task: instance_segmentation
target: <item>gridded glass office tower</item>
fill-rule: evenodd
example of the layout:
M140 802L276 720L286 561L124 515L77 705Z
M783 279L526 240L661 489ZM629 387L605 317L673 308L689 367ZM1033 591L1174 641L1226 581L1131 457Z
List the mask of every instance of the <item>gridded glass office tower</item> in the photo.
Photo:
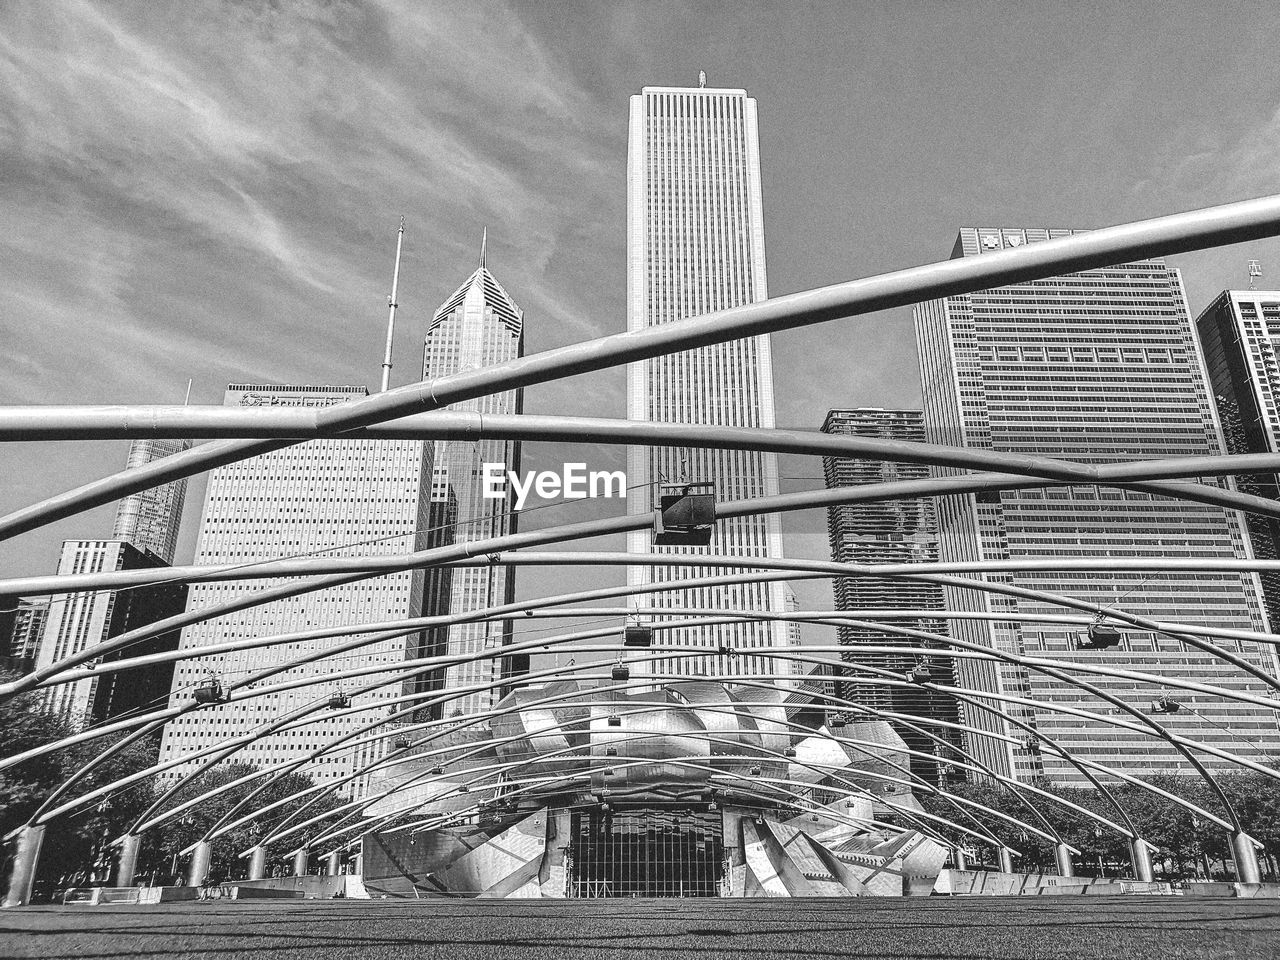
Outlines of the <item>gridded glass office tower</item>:
M189 591L185 584L164 583L116 591L81 592L55 595L48 602L45 625L35 652L35 666L42 669L119 635L181 613ZM46 707L76 727L120 716L134 709L142 712L162 707L169 693L174 664L164 662L123 672L104 672L75 682L47 688L42 693ZM124 540L64 540L58 568L58 575L88 574L165 567L155 554L140 550ZM152 655L177 649L179 637L174 630L91 662L107 663L127 657Z
M915 308L928 441L1096 463L1221 453L1223 444L1178 270L1150 259L933 301ZM1229 558L1250 556L1239 514L1216 507L1105 487L1061 486L939 498L940 552L943 561L1092 557ZM948 607L1011 616L1009 620L955 620L951 635L1003 651L1061 661L1063 668L1098 663L1159 676L1200 680L1266 697L1270 689L1264 683L1165 634L1123 627L1124 642L1106 651L1077 651L1073 645L1082 628L1012 618L1067 612L1046 602L948 587ZM995 695L1035 699L1037 706L998 700L1011 715L1084 759L1139 775L1187 770L1187 763L1161 740L1141 735L1139 721L1114 706L1036 670L969 659L956 662L959 685ZM1251 630L1267 629L1258 578L1241 574L1109 572L1103 559L1096 571L989 573L988 581L1072 596L1166 621ZM1139 711L1164 694L1184 707L1160 720L1171 731L1249 756L1280 750L1275 714L1233 701L1146 681L1075 674ZM1042 773L1054 782L1080 782L1080 773L1053 753L977 736L971 746L992 768L1026 777ZM961 230L952 257L972 257L1069 234L1070 230L967 228ZM1022 740L1027 733L976 707L966 709L968 723ZM1263 645L1224 643L1234 653L1275 674L1275 653Z
M429 450L417 440L352 440L335 438L309 441L218 468L209 477L195 559L197 565L241 565L294 556L399 556L425 547ZM263 767L303 758L331 740L385 717L388 709L376 706L402 696L402 671L395 669L418 644L417 637L387 639L322 659L309 659L355 639L338 636L235 649L181 662L175 672L170 705L189 702L195 687L211 675L225 685L290 661L300 661L259 684L257 690L309 680L316 682L239 702L204 708L169 721L159 750L162 763L234 736L247 734L292 711L319 704L321 721L284 730L248 744L234 759ZM417 569L365 579L239 611L183 629L180 647L190 649L371 622L418 617L422 613L423 573ZM330 406L366 396L364 386L232 385L226 389L225 406ZM387 751L386 741L357 738L302 770L322 783L343 782L345 792L362 791L364 778L350 779L355 772ZM290 580L266 579L191 585L187 610L204 609ZM351 708L331 711L324 703L335 693L351 694ZM388 670L339 680L338 672L382 665ZM382 683L375 689L355 695L355 688ZM191 769L184 764L166 775L170 778Z
M1280 291L1228 290L1219 295L1197 318L1196 323L1226 443L1227 453L1235 454L1280 452L1280 413L1276 412L1280 393ZM1255 557L1272 560L1280 558L1280 519L1254 514L1244 514ZM1275 472L1237 475L1235 481L1240 491L1280 501L1280 479ZM1268 618L1273 628L1280 627L1280 573L1268 572L1260 575Z
M429 380L514 359L524 355L523 312L489 271L483 245L479 267L435 313L425 338L423 380ZM436 441L430 490L429 543L433 546L482 540L517 532L517 516L509 500L483 497L484 463L499 463L513 472L520 469L520 442L511 440ZM514 599L514 567L437 567L427 570L427 615L461 614L509 603ZM467 714L488 709L504 695L497 682L505 676L528 671L528 657L479 659L450 666L444 674L418 680L416 689L477 687L476 691L428 711L433 716ZM421 655L463 655L498 649L512 641L511 621L454 624L425 631ZM450 405L447 409L490 414L519 414L523 412L522 388Z
M631 99L628 168L628 330L637 330L765 299L767 294L756 101L740 89L647 87ZM760 335L631 364L628 371L628 418L633 420L769 428L775 427L770 338ZM777 494L777 460L772 453L684 448L631 447L628 452L629 512L652 511L660 481L705 481L713 483L719 502ZM783 587L778 583L699 588L654 594L638 601L660 607L690 607L779 612L786 608ZM728 646L738 650L787 644L786 626L777 622L658 631L656 644ZM780 521L775 516L720 520L707 553L762 557L782 556ZM709 655L657 664L656 674L738 674L777 670L777 662L748 655ZM670 569L629 567L629 582L635 585L723 573L713 569ZM630 552L654 551L648 530L628 535ZM689 552L689 548L663 547L663 551Z
M856 564L890 564L936 562L938 558L938 523L933 498L852 502L828 507L828 528L832 559L836 562ZM946 609L942 585L933 582L884 577L846 577L833 580L836 608L856 618L859 610L886 609L925 611ZM850 667L836 683L837 695L879 710L899 712L954 724L961 716L955 698L921 686L909 687L876 684L877 674ZM853 664L893 674L899 680L919 664L927 667L934 682L948 684L955 682L951 658L923 655L900 655L859 651L858 646L937 647L941 645L869 627L838 627L838 643L853 648L841 658ZM912 442L925 441L922 411L856 408L830 410L822 426L823 433ZM923 479L930 474L927 465L864 458L826 457L823 462L827 488ZM900 725L895 728L911 748L925 754L946 755L946 745L956 738L951 728L921 724L921 731ZM892 626L946 635L946 620L922 616L885 621ZM912 771L936 783L939 765L929 759L912 757Z
M33 661L46 623L51 599L44 597L33 598L16 598L16 609L9 611L11 618L8 622L10 627L8 655L18 668L24 672L32 667L28 661ZM0 638L4 637L5 633L0 633Z
M183 478L163 485L131 494L122 500L118 507L112 538L128 541L141 550L149 550L168 564L173 563L185 499L187 480ZM132 441L125 468L132 469L191 448L190 440L150 438Z

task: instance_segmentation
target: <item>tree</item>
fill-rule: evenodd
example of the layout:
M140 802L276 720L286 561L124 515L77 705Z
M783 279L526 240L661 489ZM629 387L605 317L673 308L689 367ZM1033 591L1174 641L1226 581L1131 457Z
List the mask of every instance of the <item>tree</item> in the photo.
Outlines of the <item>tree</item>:
M127 828L131 814L152 801L151 785L145 781L99 802L63 815L54 822L57 828L47 830L42 844L37 880L53 885L107 880L106 843ZM88 742L25 761L0 772L0 829L5 835L28 822L51 793L82 767L118 744L123 735ZM74 731L66 721L46 708L42 695L28 691L7 701L0 713L0 756L11 757L64 738ZM153 764L157 747L154 741L139 741L128 745L83 777L59 802L73 799ZM3 873L8 876L10 850L6 846Z
M1139 835L1156 849L1151 856L1158 872L1165 863L1169 877L1200 876L1206 872L1205 859L1224 861L1233 858L1228 831L1197 816L1172 799L1131 783L1109 784L1109 789L1127 813ZM1280 794L1275 781L1263 774L1248 770L1214 775L1235 808L1246 831L1268 848L1260 858L1266 873L1276 874L1275 857L1265 855L1280 848ZM1082 876L1096 872L1100 863L1105 871L1128 872L1131 855L1126 837L1082 814L1042 798L1031 800L1066 841L1083 852L1077 863ZM1198 776L1185 774L1147 776L1145 783L1226 819L1226 813L1215 791ZM1001 820L973 811L997 837L1024 854L1021 870L1045 869L1053 863L1051 846ZM1034 825L1038 820L1008 791L986 780L951 786L951 792ZM1037 781L1036 786L1124 826L1124 820L1101 792L1091 787L1060 787ZM964 823L950 804L929 795L921 798L926 811Z
M261 777L223 791L160 826L156 831L154 855L162 863L173 863L183 850L200 840L226 817L229 824L254 811L303 793L316 785L311 778L296 773L280 776L269 775L264 789L233 814L233 810L265 783ZM343 798L330 794L316 795L308 793L222 835L212 845L209 880L214 883L247 876L247 861L237 856L243 851L259 843L269 828L283 822L308 804L303 812L288 822L293 825L333 810L343 804ZM257 767L242 763L219 764L186 786L164 805L163 810L171 810L197 795L233 782L257 772ZM307 832L312 835L332 820L322 820Z
M0 830L5 834L26 822L45 796L62 781L62 764L55 754L28 760L0 772ZM71 732L69 725L45 709L41 698L35 693L27 692L16 696L6 702L0 710L0 756L8 758L62 738ZM14 678L15 674L2 674L0 679L7 681Z
M148 778L58 817L44 835L36 882L47 889L112 882L115 851L108 845L127 831L158 798L154 778ZM124 734L95 740L40 756L0 772L0 831L7 833L28 822L48 796L74 773L119 744ZM231 789L145 834L138 865L138 877L150 875L160 882L178 881L178 852L197 841L240 801L263 783L261 779ZM28 691L7 701L0 710L0 757L10 757L64 738L73 732L71 725L47 709L40 694ZM215 842L211 881L244 876L248 865L235 855L258 842L267 828L296 811L314 795L308 794L232 831ZM150 736L124 746L81 778L58 804L71 801L155 764L159 740ZM257 771L247 764L231 763L215 766L166 802L164 809L170 809L190 797ZM234 819L315 786L309 777L292 773L269 778L267 785ZM299 819L307 819L340 806L343 800L331 794L316 799ZM0 875L9 875L11 850L6 844Z

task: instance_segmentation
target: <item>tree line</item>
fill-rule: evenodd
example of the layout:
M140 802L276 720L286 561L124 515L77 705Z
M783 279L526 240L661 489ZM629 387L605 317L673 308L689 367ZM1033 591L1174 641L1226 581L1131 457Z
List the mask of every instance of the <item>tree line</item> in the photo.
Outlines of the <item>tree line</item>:
M37 895L76 886L110 885L114 880L118 849L111 845L168 789L153 777L55 819L46 830L41 849L36 885ZM120 742L124 734L97 739L25 761L0 772L0 836L26 824L48 796L73 773ZM135 876L137 882L156 885L182 882L183 858L179 852L201 839L218 821L263 782L258 780L225 791L144 834ZM47 708L42 695L34 690L14 697L0 708L0 757L10 757L74 734L74 726ZM249 863L237 854L259 842L266 829L292 815L308 797L274 808L268 815L235 828L213 842L209 883L246 877ZM158 735L129 744L89 772L59 803L88 793L156 763L159 748ZM256 770L251 764L221 762L166 801L157 812L168 810L205 791L240 778ZM243 812L270 805L315 785L311 777L291 773L273 777ZM325 795L308 807L301 820L333 810L344 802L336 795ZM0 877L6 883L12 868L13 844L5 844L0 865ZM272 870L288 872L290 865L276 862Z
M1129 783L1107 784L1109 791L1124 808L1140 835L1155 848L1150 856L1157 875L1170 879L1232 879L1230 837L1226 830L1165 797ZM1246 832L1265 845L1258 858L1263 875L1280 876L1280 782L1252 770L1214 774L1236 811ZM1083 851L1075 860L1077 874L1091 876L1131 876L1130 852L1124 836L1063 805L1028 794L1030 800L1067 842ZM1053 846L1032 834L992 821L987 827L1005 843L1025 855L1013 865L1019 872L1053 871ZM1145 782L1225 819L1229 819L1218 795L1204 780L1192 774L1146 776ZM1042 828L1038 820L1011 791L989 781L961 783L948 787L948 791ZM1097 788L1056 786L1042 780L1033 782L1037 787L1123 825L1114 805ZM927 812L957 820L956 808L934 795L920 796ZM995 855L989 848L974 848L980 862L991 863Z

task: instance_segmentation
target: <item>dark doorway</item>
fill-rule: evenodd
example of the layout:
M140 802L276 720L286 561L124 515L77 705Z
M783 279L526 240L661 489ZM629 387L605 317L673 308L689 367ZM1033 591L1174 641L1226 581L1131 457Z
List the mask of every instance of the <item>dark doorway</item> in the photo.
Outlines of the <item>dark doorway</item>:
M598 808L572 812L569 858L569 896L576 898L624 897L719 897L723 866L723 827L720 813L705 809L636 807L602 811Z

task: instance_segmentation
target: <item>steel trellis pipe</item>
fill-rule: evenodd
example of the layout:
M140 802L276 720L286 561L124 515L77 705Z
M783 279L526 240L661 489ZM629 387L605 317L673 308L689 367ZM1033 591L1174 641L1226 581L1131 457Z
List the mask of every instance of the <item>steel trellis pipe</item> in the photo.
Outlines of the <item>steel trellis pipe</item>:
M626 559L633 559L635 558L629 557Z
M1091 231L971 258L943 261L736 307L698 317L624 332L393 390L315 411L316 428L343 432L511 389L726 341L855 316L959 294L1098 267L1280 234L1280 197L1264 197ZM212 455L197 448L166 457L169 468L179 470L202 457L227 463L292 444L288 441L229 441ZM100 489L77 502L76 490L61 496L57 519L123 496L100 481ZM30 507L0 519L0 537L12 536L53 519L53 514ZM157 467L147 486L177 478L156 479L163 471Z
M814 658L802 658L808 660L812 660L812 662L819 662L819 660L815 660ZM1096 815L1091 812L1084 812L1086 813L1092 817L1096 817ZM941 690L946 691L951 690L946 687L941 687ZM1107 826L1110 827L1115 828L1115 824L1112 824L1108 823ZM1061 749L1061 753L1065 755L1067 755L1065 749ZM1052 742L1048 737L1044 737L1048 742ZM689 655L696 655L696 653L692 654L686 654ZM1100 718L1105 720L1109 718L1107 718ZM976 691L969 691L972 692L978 692ZM613 648L609 648L607 649L611 649Z
M533 707L544 706L550 703L561 703L572 704L580 697L590 697L593 691L575 691L577 692L555 694L539 698L535 701L522 703L501 711L492 711L483 719L491 719L495 715L504 715ZM402 758L397 755L403 751L398 751L372 762L344 778L344 782L364 775L381 766L401 762ZM814 736L817 732L792 721L752 716L756 721L783 726L790 730L802 731L809 736ZM636 709L630 712L643 713L652 711L654 704L646 702L649 706L639 705L633 701L602 701L597 700L588 702L603 706L614 706L635 707ZM460 748L456 746L448 746L425 753L416 752L412 755L418 760L432 758L438 761L441 754L449 754ZM628 684L615 683L603 688L598 688L595 692L620 691L636 685L648 685L647 681L636 681ZM705 709L714 712L738 715L738 710L708 705L698 707L699 710ZM415 742L414 748L452 731L452 727ZM277 832L285 826L289 820L302 812L301 808L272 829L271 836L277 836ZM772 689L777 689L772 684L751 680L740 685ZM861 745L865 742L854 738L844 738L828 733L827 737L838 742L855 742ZM259 813L255 813L226 828L230 829L256 817ZM866 742L870 745L881 746L894 752L899 752L897 747ZM519 734L500 742L512 742L523 738L526 734ZM931 792L936 792L936 788L924 781L921 785ZM455 757L447 762L456 762L470 754L465 754L461 757ZM560 722L555 728L563 730L566 724ZM436 722L431 724L423 724L418 726L434 726L440 723ZM665 657L653 657L649 660L666 659ZM487 741L491 747L498 741ZM407 730L403 729L398 732L403 735ZM909 754L915 755L915 752L908 749ZM980 829L986 829L976 822ZM673 704L664 706L674 708ZM463 726L470 726L470 721ZM658 704L659 709L665 705ZM337 786L332 784L331 789Z
M152 636L275 600L376 575L366 571L355 574L334 574L302 586L290 585L268 589L221 604L186 613L124 634L0 686L0 698L32 687L68 668ZM399 557L384 558L392 563L369 563L383 574L487 553L491 561L495 560L492 551L527 545L539 545L649 527L654 515L642 514L554 527L540 532L515 534L449 547L431 549ZM917 486L921 481L902 481L894 483L760 498L717 505L717 517L745 515L797 508L798 497L808 504L879 499L883 491L874 488ZM981 572L1001 569L999 561L981 561L969 564L905 564L880 566L848 565L844 569L878 576L893 575L921 578L923 571L960 569ZM1249 561L1209 560L1191 562L1200 565L1245 563ZM1070 569L1071 560L1052 561L1052 569ZM624 555L628 564L643 563L643 555ZM944 478L936 483L954 487L949 481L962 478ZM339 569L350 569L352 565L331 561ZM1034 570L1037 561L1018 561L1014 564L1030 564ZM766 567L765 562L752 560L750 565ZM745 558L738 558L738 565L746 565ZM267 575L260 566L258 576ZM994 589L995 584L980 589Z
M471 725L471 722L479 722L490 719L495 715L510 712L517 712L522 709L554 702L572 701L581 696L591 696L589 691L576 691L568 694L553 695L514 706L505 711L492 711L481 716L475 721L468 721L464 726ZM833 703L858 712L867 713L878 718L883 718L891 715L884 712L823 693L817 693L813 695L828 703ZM1110 829L1123 830L1115 824L1100 818L1094 813L1069 802L1048 794L1047 796L1057 802L1062 802L1073 809L1099 821ZM394 754L372 762L349 776L345 779L353 779L364 774L377 767L389 763L400 762ZM733 682L745 686L757 686L773 690L772 684L761 683L755 680L745 680L741 678L734 678ZM415 756L420 759L437 756L441 753L448 753L458 748L452 747L447 747L424 754L416 754ZM876 674L888 676L887 672L866 666L851 664L851 667ZM951 765L962 767L966 766L948 758L938 758L931 755L931 759ZM1014 789L1032 789L1013 781L1011 781ZM621 689L626 686L631 686L636 684L614 685L607 689ZM806 729L797 724L787 722L788 726L797 729ZM424 740L418 741L415 746L428 742L434 738L429 736ZM973 760L972 756L960 749L959 754ZM610 701L611 704L620 703L626 705L632 705L631 701L622 701L616 702ZM805 657L806 661L827 663L827 661L818 661L813 658ZM313 753L312 757L324 751L329 748L321 748ZM1069 757L1069 752L1064 748L1060 748L1063 755ZM434 726L443 722L438 721L421 726ZM828 737L838 741L842 739L828 733ZM644 708L639 712L643 712L653 709L652 705ZM925 784L926 789L934 791L933 785ZM974 728L962 727L975 733L980 733ZM380 738L385 738L394 735L394 733L387 733ZM653 660L666 658L656 656L647 659ZM768 723L780 723L781 721L770 719ZM1047 742L1054 743L1051 738L1045 737ZM251 818L243 819L237 823L242 823ZM400 730L399 733L403 734L408 730ZM302 811L296 811L292 816L295 816ZM278 830L284 823L273 829ZM442 732L448 732L453 728L449 728ZM773 675L775 679L781 675ZM913 755L915 751L907 751ZM997 842L995 838L991 838L993 842ZM331 789L337 786L331 784ZM649 681L643 681L646 685ZM996 780L1002 779L997 776Z
M1178 624L1166 624L1064 596L1002 584L917 573L919 568L938 569L938 565L918 564L874 567L822 561L771 560L766 558L714 557L699 558L695 565L745 568L784 569L823 575L900 575L965 588L1011 595L1107 615L1153 631L1168 634L1191 633L1257 642L1280 643L1280 637L1246 631ZM70 682L136 664L185 659L281 643L360 633L393 625L405 630L460 621L457 614L444 619L428 618L318 630L241 641L123 661L80 671L64 671L39 686ZM693 560L666 555L615 553L541 553L491 554L483 564L535 564L558 563L693 565ZM1201 569L1203 561L1145 560L1134 563L1121 558L1108 565L1137 569ZM529 612L543 605L552 605L561 598L548 598L466 614L477 619L507 611ZM1097 561L1064 560L1051 566L1089 570ZM591 596L641 592L659 592L673 587L645 586L645 590L596 591ZM1226 569L1247 569L1257 561L1212 561ZM363 643L371 643L401 635L392 633L367 638ZM332 649L328 655L363 645L359 642ZM1050 568L1044 561L1030 561L1032 569ZM970 613L964 615L994 618L992 614ZM695 585L693 581L683 581L684 586ZM943 569L954 569L956 565L945 565Z
M1169 678L1149 677L1129 673L1137 679L1144 678L1157 683L1166 684L1172 682L1177 686L1200 689L1204 692L1217 696L1226 696L1236 699L1241 699L1247 702L1253 702L1253 698L1243 697L1235 695L1233 691L1228 691L1217 688L1202 687L1204 685L1191 685L1187 682L1173 680ZM49 752L62 746L78 742L86 738L86 734L76 734L60 742L18 755L4 762L7 766L36 755ZM306 680L275 686L249 696L263 695L282 689L289 689L300 686L307 686L315 684L315 680ZM142 723L157 719L164 720L189 707L178 711L162 711L136 719L135 723ZM428 664L417 672L439 669L442 658L429 658L425 661L418 662ZM530 641L520 649L532 649L549 646L549 641L545 638L541 640ZM905 651L898 648L884 648L892 652L905 653L903 652L918 653L917 649L909 648ZM244 681L244 685L249 685L261 678L263 673ZM343 676L357 675L368 670L347 671ZM285 669L291 665L284 665L265 672L267 674ZM315 656L322 659L328 654L324 650ZM979 648L981 655L989 655L989 651L984 648ZM1094 670L1106 674L1112 671L1095 669ZM836 647L836 652L843 652L844 648ZM1054 661L1047 662L1055 666L1061 665ZM1238 758L1233 758L1233 762L1243 762ZM1076 686L1077 681L1066 681ZM111 728L117 729L121 726L117 724ZM1265 705L1266 701L1262 701L1259 705ZM99 731L98 735L103 735L103 731ZM509 649L501 652L511 652Z
M1223 690L1218 687L1209 687L1202 685L1192 684L1188 681L1180 681L1173 678L1141 675L1131 672L1124 672L1124 676L1130 676L1158 684L1181 686L1202 691L1208 694L1246 701L1253 704L1256 699L1246 695L1238 695L1235 691ZM537 649L548 644L547 639L529 641L524 645L516 645L509 649L504 648L501 653L510 653L514 650ZM264 695L268 692L300 686L314 685L316 681L312 680L291 682L291 684L279 685L258 692L252 695ZM247 686L272 672L278 672L282 669L296 666L296 663L289 663L282 666L272 668L264 673L248 678L242 685ZM1110 669L1099 667L1092 667L1087 664L1071 664L1069 666L1087 671L1100 672L1104 675L1115 673L1114 669ZM1036 659L1036 662L1026 664L1034 669L1039 664L1056 667L1065 666L1055 660L1041 661ZM430 664L424 669L438 669L443 660L442 658L429 658L420 663ZM5 764L9 765L36 754L31 751L6 760ZM991 657L992 651L981 646L974 646L973 653ZM355 671L348 671L341 676L357 676L364 672L378 672L366 668ZM147 717L138 718L136 722L145 722L149 718L155 717L166 718L165 714L173 712L160 712ZM65 741L68 745L83 739L85 735L74 735ZM311 657L315 659L322 659L335 652L318 652ZM56 749L61 744L54 744L41 749L38 753L46 753L51 749ZM600 613L599 609L592 608L585 612L592 615ZM960 646L960 644L954 643L954 639L948 639L947 646ZM1268 701L1258 700L1256 705L1267 705ZM1078 685L1078 681L1066 681L1074 685ZM881 625L875 625L887 631L889 629ZM324 680L332 680L333 676L328 676ZM845 648L834 648L839 652ZM910 652L918 653L917 649ZM786 618L779 615L777 618ZM902 653L901 648L897 652ZM565 612L561 611L562 617ZM885 648L891 650L896 648Z
M96 790L74 801L59 808L55 811L51 811L47 816L51 818L56 815L95 799L99 796L106 795L122 783L127 782L132 782L140 776L146 776L145 772L129 778L125 781L119 782ZM245 743L245 737L235 738L235 739L227 744L221 745L215 745L208 750L201 752L211 753L215 753L223 749L228 746L233 746L237 743ZM692 651L677 655L688 656L696 656L701 655L705 652L700 648L694 648ZM544 676L553 677L560 674L560 670L553 670L549 671L545 671ZM131 832L141 829L142 818ZM471 691L470 688L454 696L462 696ZM488 686L497 686L502 685L501 680ZM169 766L182 761L180 759L168 763ZM603 648L607 651L612 652L613 646ZM166 816L173 815L176 811L169 811ZM265 735L260 731L256 734L259 736ZM447 696L440 698L446 700L451 698ZM194 801L190 801L183 806L187 806ZM813 660L813 658L800 658L803 659ZM397 682L394 678L391 682ZM823 662L819 661L814 660L814 662ZM225 787L218 789L225 789Z
M826 662L824 661L818 661L813 658L801 658L803 659L810 660L814 662ZM697 655L703 651L698 650L693 653L686 655ZM560 671L550 671L551 674L556 674ZM614 648L610 647L605 649L611 650ZM836 649L841 649L840 647ZM946 687L942 689L947 689ZM836 662L839 663L839 661ZM1107 718L1102 718L1105 719Z
M1181 803L1185 806L1190 806L1184 801L1182 801L1178 798L1172 798L1178 801L1177 802ZM1213 818L1210 814L1210 819L1216 820L1218 818ZM1132 779L1127 777L1124 779ZM1140 781L1137 782L1141 783Z
M271 560L229 565L195 565L91 574L51 575L0 580L0 594L31 596L130 587L161 583L184 583L253 580L285 576L310 576L358 571L371 575L394 572L429 563L421 551L404 555L353 557L311 557ZM717 505L717 518L828 507L853 502L952 495L1004 489L1027 489L1059 485L1054 482L1021 475L976 473L959 476L879 483L757 498ZM1168 482L1140 482L1140 477L1123 481L1103 478L1073 480L1069 482L1134 489L1143 492L1280 518L1280 504L1261 497L1201 484ZM1263 560L1241 561L1237 558L1204 558L1203 563L1229 564L1234 561L1257 564L1248 570L1280 569L1280 562ZM1135 564L1150 562L1142 558L1114 558L1117 562ZM1109 465L1105 467L1143 468L1144 463ZM1152 473L1159 473L1161 461L1149 461Z
M313 639L304 632L244 640L134 657L67 671L41 684L41 688L162 663L195 659L292 642L296 639ZM1084 627L1092 623L1094 618L1082 615L1027 614L941 608L916 610L861 609L857 611L862 621L927 620L974 620ZM839 626L840 612L788 611L786 619L818 625ZM1208 637L1221 637L1226 632L1219 628L1182 624L1168 624L1158 621L1160 625L1158 632L1172 636L1182 632ZM379 635L375 641L371 638L352 644L339 646L325 652L325 657L337 655L366 644L395 638L391 635ZM559 619L570 614L546 608L528 612L524 619ZM736 612L719 619L697 621L697 626L718 626L740 621L743 614ZM1271 639L1270 635L1258 635L1252 642L1280 645L1280 638ZM360 634L363 630L351 629L340 634L328 633L329 637ZM488 619L508 619L499 615ZM646 587L643 592L654 592Z
M512 767L520 768L529 762L522 759L479 768L472 768L465 771L466 775L482 774L481 778L467 781L466 786L470 789L484 790L495 789L503 785L501 780L487 781L487 775L491 772L495 772L497 776L502 776L505 771ZM859 793L880 801L913 821L920 816L932 819L938 819L952 827L963 830L959 825L943 818L920 811L907 810L882 798L876 798L865 788L850 782L845 778L834 774L829 774ZM680 766L690 766L702 770L702 764L668 758L659 760L647 759L630 761L623 758L609 758L605 766L611 767L643 765L651 765L655 763L667 763ZM952 798L950 794L931 788L936 792L940 792L952 800L975 806L1004 819L1008 819L1048 839L1052 839L1030 825L997 811L990 810L964 798ZM352 805L359 807L364 806L410 785L417 780L430 774L425 774L412 779L368 800L354 801ZM364 829L366 833L379 828L383 824L405 815L406 811L397 811L380 818ZM573 753L583 748L576 746L569 746L540 757L539 761L547 761L565 755ZM890 776L861 770L860 774L879 780L907 785L907 782ZM736 741L720 739L710 732L689 733L690 738L732 743L736 744ZM308 825L310 823L300 825L282 833L272 833L272 839L277 840ZM581 774L568 773L553 779L558 780L568 780L583 779ZM627 713L648 713L653 711L653 706L641 708L639 707ZM781 782L794 783L810 790L815 785L799 781L787 780ZM662 736L666 734L641 734L633 739L639 740ZM426 801L427 802L445 797L459 789L455 787L445 793ZM318 845L328 839L328 836L308 841L312 845ZM694 759L704 759L709 763L715 760L724 759L731 760L735 758L708 757ZM872 754L874 760L887 763L897 769L896 765ZM713 770L715 774L730 775L729 771ZM842 738L841 742L860 743L849 738ZM363 824L358 824L341 832L360 828ZM588 762L596 758L588 756L583 758ZM815 766L814 764L801 763L802 766ZM870 744L874 746L885 746L880 744ZM474 752L485 748L479 747ZM822 764L816 764L816 766L826 766ZM600 757L602 761L607 758ZM756 782L761 778L755 778Z

